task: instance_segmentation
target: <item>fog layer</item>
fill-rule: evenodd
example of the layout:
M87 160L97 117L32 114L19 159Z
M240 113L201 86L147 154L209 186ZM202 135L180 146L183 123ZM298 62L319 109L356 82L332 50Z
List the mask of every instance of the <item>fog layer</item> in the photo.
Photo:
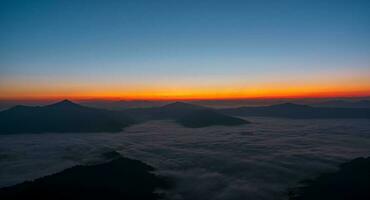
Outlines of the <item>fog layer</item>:
M225 127L219 126L195 129L185 128L170 121L152 121L130 127L119 133L102 133L80 134L76 133L60 134L51 133L47 134L0 135L0 187L7 186L53 173L77 164L83 164L98 161L102 152L116 150L125 156L143 161L155 167L159 173L172 177L175 181L176 185L174 189L168 192L168 199L190 200L223 199L229 200L256 199L284 199L288 188L296 186L300 180L317 176L321 172L333 171L339 163L361 156L370 156L370 120L297 120L265 118L247 118L253 123L235 127Z

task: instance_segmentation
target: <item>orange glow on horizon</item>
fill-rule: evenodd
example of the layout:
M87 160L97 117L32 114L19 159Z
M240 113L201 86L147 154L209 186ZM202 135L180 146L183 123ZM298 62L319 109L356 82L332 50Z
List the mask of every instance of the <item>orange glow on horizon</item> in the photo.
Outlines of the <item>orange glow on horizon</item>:
M7 78L0 80L0 100L58 100L62 99L81 100L155 100L159 101L178 100L204 100L217 99L221 100L234 99L267 99L290 98L325 98L348 97L370 97L370 80L368 77L370 70L366 70L359 71L329 71L314 75L308 74L278 76L275 74L267 75L262 78L247 75L220 77L207 77L203 78L197 77L182 77L166 79L157 78L143 81L137 80L105 80L93 81L90 79L65 78L56 76L51 81L51 77L30 77L24 76L17 79Z
M63 99L82 100L154 100L159 101L182 100L231 100L254 99L285 99L317 98L328 98L351 97L370 97L370 90L356 91L298 91L295 89L288 89L280 91L268 90L259 90L247 92L229 92L219 91L218 93L214 93L203 91L203 95L200 91L193 93L189 92L163 93L154 93L154 95L150 93L145 93L129 94L125 95L118 92L116 93L90 93L72 94L50 95L30 95L4 96L0 96L0 100L59 100Z
M154 100L160 101L177 100L207 100L214 99L218 100L237 99L267 99L290 98L325 98L348 97L370 97L370 81L364 73L358 76L339 78L327 79L327 74L321 78L309 78L283 79L271 80L264 82L244 82L243 80L210 82L208 81L198 82L192 81L156 82L143 84L107 82L57 81L53 82L41 81L13 81L9 80L0 85L0 100L58 100L62 99L81 100Z

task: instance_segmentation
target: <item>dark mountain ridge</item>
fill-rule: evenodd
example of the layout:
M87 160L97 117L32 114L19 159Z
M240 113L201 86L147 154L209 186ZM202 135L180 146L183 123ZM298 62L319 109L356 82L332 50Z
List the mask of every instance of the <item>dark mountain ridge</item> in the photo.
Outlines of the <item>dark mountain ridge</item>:
M195 111L176 120L176 122L186 127L193 128L199 128L211 126L215 125L222 126L234 126L246 124L247 124L251 123L247 121L242 119L226 115L223 114L213 110L207 110L209 109L205 110L199 110Z
M166 178L153 174L154 168L140 161L122 157L118 152L106 152L105 155L113 155L111 161L100 164L83 166L81 165L70 168L58 173L40 178L33 181L29 181L12 186L0 189L0 199L8 200L27 199L34 199L47 200L54 199L58 200L75 199L123 199L132 200L143 199L152 200L159 199L160 195L156 194L155 190L160 188L165 189L171 185Z
M247 121L231 116L243 116L247 117L252 116L303 119L354 118L365 118L370 119L370 109L362 108L347 108L315 107L291 103L278 104L269 106L257 107L242 107L236 108L216 109L180 102L171 103L160 107L127 109L122 111L113 111L87 107L65 100L57 103L45 106L16 106L7 110L0 112L0 133L7 134L18 133L69 132L117 132L128 126L138 122L142 122L150 120L173 120L178 123L187 127L202 127L216 125L239 125L248 123Z
M115 132L120 131L124 128L134 123L134 121L122 113L113 111L91 108L79 105L67 100L65 100L51 105L34 107L28 106L16 106L7 110L0 112L0 133L10 134L13 133L32 133L55 132Z
M181 102L174 102L176 103L171 103L160 107L142 108L138 108L128 109L121 112L123 112L127 115L135 119L143 121L148 120L156 120L177 119L193 112L193 111L200 110L206 110L211 108L209 108L195 105L187 103Z
M176 102L159 107L147 108L139 108L129 109L122 111L115 111L86 107L67 100L62 101L51 105L31 107L32 106L16 106L0 113L0 133L6 134L19 133L35 133L54 132L58 133L75 132L116 132L120 131L124 128L137 122L142 122L150 120L174 120L176 122L188 127L197 126L228 125L238 125L248 123L244 120L222 114L209 108L181 102ZM208 112L198 113L195 111L210 111ZM198 122L194 121L195 118Z
M129 109L124 111L127 115L137 120L175 120L175 122L180 124L186 127L197 128L217 125L232 126L240 125L250 123L245 120L223 114L213 109L206 107L191 104L182 102L177 102L169 104L160 107L133 109Z
M243 107L235 108L219 109L220 112L231 115L240 116L253 116L270 117L293 118L309 119L313 119L338 118L370 118L370 109L362 108L343 108L321 107L314 107L310 106L291 103L286 103L282 104L278 104L269 106L255 107Z
M318 107L328 107L345 108L370 108L370 100L349 101L342 100L331 100L333 101L328 101L312 104L311 105L311 106Z
M289 199L292 200L327 200L331 199L340 200L366 200L370 199L370 157L366 158L357 158L343 164L339 166L339 170L335 172L322 174L314 179L302 181L303 186L296 188L289 193Z

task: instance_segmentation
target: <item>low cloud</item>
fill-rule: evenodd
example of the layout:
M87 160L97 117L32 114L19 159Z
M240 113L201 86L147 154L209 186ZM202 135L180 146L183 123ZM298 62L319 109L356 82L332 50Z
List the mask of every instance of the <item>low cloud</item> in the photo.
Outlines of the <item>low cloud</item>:
M157 169L157 173L171 177L176 183L175 188L168 192L168 199L179 200L250 200L279 199L283 198L287 188L295 185L299 180L316 175L321 172L335 170L338 163L357 157L370 155L370 127L367 120L296 120L252 118L253 124L237 127L213 127L197 129L184 128L169 121L154 121L130 127L121 133L63 134L40 134L0 135L0 187L11 185L24 181L60 171L73 165L89 163L102 159L100 155L104 152L115 150L128 157L144 161Z

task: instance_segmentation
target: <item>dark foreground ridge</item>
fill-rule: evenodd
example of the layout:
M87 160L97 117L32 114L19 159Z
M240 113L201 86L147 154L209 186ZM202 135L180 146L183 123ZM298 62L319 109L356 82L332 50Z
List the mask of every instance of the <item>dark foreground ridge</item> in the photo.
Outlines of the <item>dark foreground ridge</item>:
M0 112L0 134L25 133L35 133L54 132L58 133L73 132L117 132L134 123L134 121L120 112L91 108L79 105L67 100L66 100L53 104L39 107L23 106L16 106L10 109Z
M247 121L242 119L230 116L225 115L212 110L199 110L191 113L183 117L176 120L176 122L186 127L193 128L198 128L218 125L219 126L234 126L246 124L247 124L251 123Z
M296 192L290 192L290 200L349 200L370 200L370 157L366 158L358 158L346 163L341 165L339 171L333 173L329 173L323 174L313 180L303 182L305 186L298 188Z
M105 157L107 156L114 159L109 162L102 164L87 166L76 166L55 174L34 180L30 182L26 182L13 186L0 189L0 199L5 200L28 199L48 200L53 199L59 200L76 199L107 199L112 200L116 199L135 200L154 200L160 198L159 194L155 193L155 189L165 189L169 187L168 181L164 178L151 173L154 168L140 161L122 157L116 152L110 152L103 155Z

